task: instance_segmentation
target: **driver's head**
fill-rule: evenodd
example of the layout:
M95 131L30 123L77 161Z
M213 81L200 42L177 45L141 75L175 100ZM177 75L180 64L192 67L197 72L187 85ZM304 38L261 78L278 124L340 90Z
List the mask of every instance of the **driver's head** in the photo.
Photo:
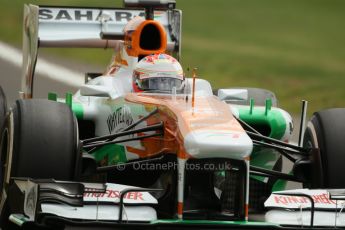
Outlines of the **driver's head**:
M149 91L164 92L171 92L174 87L179 91L183 86L184 77L183 70L179 62L174 58L166 54L155 54L153 55L147 56L138 62L133 72L133 88L135 92Z

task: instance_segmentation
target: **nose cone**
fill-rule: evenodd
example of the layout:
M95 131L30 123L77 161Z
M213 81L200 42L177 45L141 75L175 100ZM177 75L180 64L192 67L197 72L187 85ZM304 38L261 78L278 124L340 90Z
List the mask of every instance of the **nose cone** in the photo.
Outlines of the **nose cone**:
M184 145L187 153L196 158L215 158L213 157L225 158L241 160L246 157L250 156L253 148L253 142L245 132L228 131L196 130L187 134L184 140Z

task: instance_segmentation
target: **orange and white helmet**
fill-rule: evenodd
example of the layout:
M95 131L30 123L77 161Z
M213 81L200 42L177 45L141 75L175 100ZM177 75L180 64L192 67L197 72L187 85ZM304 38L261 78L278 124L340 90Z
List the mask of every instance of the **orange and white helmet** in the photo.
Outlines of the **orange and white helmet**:
M149 91L156 92L172 92L174 86L176 90L181 90L183 87L184 77L183 70L179 62L174 58L166 54L156 54L147 56L138 62L133 72L133 88L135 92Z

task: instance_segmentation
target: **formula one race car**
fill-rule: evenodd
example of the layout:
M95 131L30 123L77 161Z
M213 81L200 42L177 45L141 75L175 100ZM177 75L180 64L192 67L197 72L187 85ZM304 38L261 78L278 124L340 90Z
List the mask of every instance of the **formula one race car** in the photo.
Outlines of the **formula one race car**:
M314 113L306 128L305 122L306 106L303 106L299 142L295 145L290 143L293 126L291 115L279 108L275 95L268 90L252 88L230 88L214 90L206 80L198 78L195 69L190 79L185 75L179 62L181 50L181 11L175 8L175 1L124 0L124 8L73 8L25 5L24 22L23 83L19 100L7 110L5 96L0 89L1 158L1 229L27 228L42 229L114 229L135 228L156 229L209 228L245 229L264 228L345 227L345 221L342 213L345 197L345 178L342 173L345 160L345 109L332 109ZM57 98L56 94L50 92L47 99L33 99L33 86L38 47L109 47L115 49L115 54L110 65L103 74L87 73L85 82L74 95L67 93L65 99ZM284 190L287 181L301 182L305 189ZM283 156L294 164L291 173L282 172Z

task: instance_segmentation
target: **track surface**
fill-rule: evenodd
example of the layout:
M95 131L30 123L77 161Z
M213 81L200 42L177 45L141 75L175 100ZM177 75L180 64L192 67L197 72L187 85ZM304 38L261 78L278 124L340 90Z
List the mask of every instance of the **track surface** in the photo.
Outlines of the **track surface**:
M39 57L37 63L34 84L34 97L41 98L46 98L49 91L50 92L57 92L59 97L64 97L66 92L75 92L78 86L82 85L84 80L84 72L102 72L102 68L91 65L80 64L76 62L71 62L67 60L63 60L49 57ZM0 84L3 88L10 106L18 97L20 89L21 91L22 61L22 54L20 49L12 47L0 41Z

